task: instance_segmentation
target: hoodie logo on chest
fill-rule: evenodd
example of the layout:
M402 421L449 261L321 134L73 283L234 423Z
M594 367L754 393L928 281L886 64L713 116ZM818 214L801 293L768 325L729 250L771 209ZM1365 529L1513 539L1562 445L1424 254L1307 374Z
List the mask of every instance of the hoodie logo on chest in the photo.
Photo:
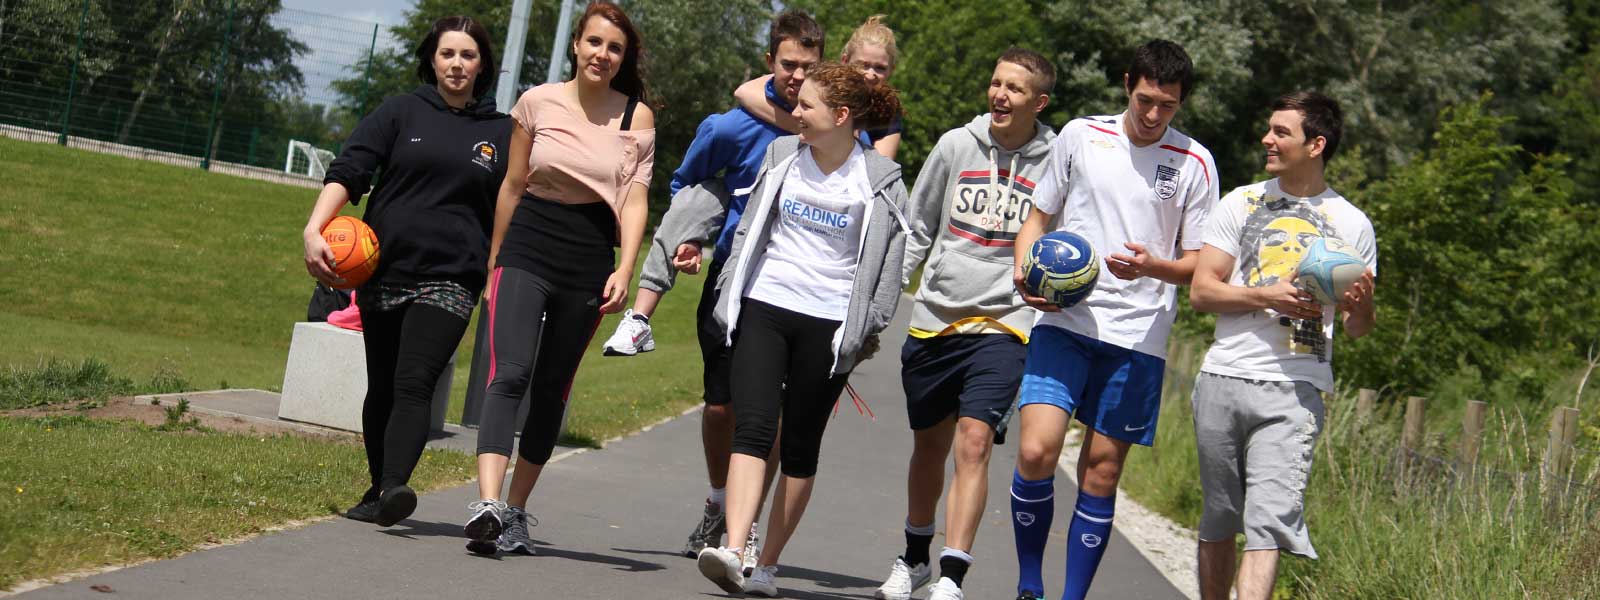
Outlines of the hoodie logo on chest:
M1032 198L1036 183L1019 176L1013 177L1009 171L1001 169L997 174L989 170L962 171L959 175L950 204L949 233L985 247L1014 247L1017 232L1033 208Z
M493 172L497 156L497 148L493 143L486 141L481 141L474 145L472 153L472 162L490 172Z

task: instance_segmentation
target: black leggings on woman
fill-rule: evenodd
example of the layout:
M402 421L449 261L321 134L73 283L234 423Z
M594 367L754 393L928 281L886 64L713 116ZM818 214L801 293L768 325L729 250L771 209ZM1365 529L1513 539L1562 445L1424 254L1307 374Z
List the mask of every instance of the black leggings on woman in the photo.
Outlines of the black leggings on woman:
M519 455L533 464L542 465L552 456L570 390L582 357L599 323L601 298L598 292L560 285L516 267L500 267L490 276L491 297L487 314L489 321L490 380L485 397L477 452L511 456L514 427L508 425L515 420L524 392L530 393L530 408L523 426Z
M835 360L831 341L841 322L809 316L745 297L737 329L737 339L733 347L731 384L735 422L733 452L766 459L778 436L781 416L782 445L780 449L781 470L784 475L797 478L811 478L816 474L821 441L831 410L848 380L848 374L830 375Z
M362 416L365 446L373 489L368 492L369 499L376 499L376 492L407 483L425 447L430 426L431 404L436 385L469 324L459 316L438 307L412 302L398 308L385 311L365 310L361 313L368 385Z

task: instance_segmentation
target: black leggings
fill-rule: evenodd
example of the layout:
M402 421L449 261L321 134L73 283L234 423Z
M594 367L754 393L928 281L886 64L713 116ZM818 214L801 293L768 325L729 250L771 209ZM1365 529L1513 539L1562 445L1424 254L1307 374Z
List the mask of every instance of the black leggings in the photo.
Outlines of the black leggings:
M407 483L425 447L430 426L431 404L437 382L459 344L468 325L467 321L441 308L413 302L389 311L363 310L361 315L368 382L368 389L363 408L364 440L372 486L381 490Z
M500 267L491 275L488 313L490 338L488 346L491 367L476 451L511 456L515 420L523 395L530 392L530 406L522 431L519 455L531 463L541 465L548 461L555 446L568 397L581 359L599 323L600 292L580 290L561 286L516 267Z
M781 471L784 475L797 478L812 478L816 473L821 441L831 410L848 380L848 374L830 375L834 360L832 337L841 322L810 316L747 298L743 302L732 358L732 389L735 424L733 452L766 459L779 434L780 420L783 443L780 450Z

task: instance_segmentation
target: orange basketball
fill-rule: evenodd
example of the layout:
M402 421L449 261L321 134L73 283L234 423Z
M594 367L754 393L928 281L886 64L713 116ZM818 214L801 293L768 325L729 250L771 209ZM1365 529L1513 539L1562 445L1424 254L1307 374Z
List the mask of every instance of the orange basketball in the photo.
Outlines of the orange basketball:
M346 281L339 289L354 289L368 280L377 268L379 259L379 246L377 237L371 228L359 219L349 216L337 216L324 227L321 234L334 254L333 271Z

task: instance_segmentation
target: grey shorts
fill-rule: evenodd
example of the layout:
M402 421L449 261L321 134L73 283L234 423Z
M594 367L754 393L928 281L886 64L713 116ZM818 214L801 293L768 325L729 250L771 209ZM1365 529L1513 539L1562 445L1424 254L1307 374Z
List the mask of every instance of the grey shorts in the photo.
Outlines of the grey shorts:
M1315 441L1323 426L1325 410L1320 392L1309 382L1256 381L1201 372L1197 379L1192 400L1204 507L1198 534L1201 541L1232 540L1237 533L1245 534L1246 550L1277 549L1308 558L1317 558L1309 537L1304 516L1304 496L1311 470Z

